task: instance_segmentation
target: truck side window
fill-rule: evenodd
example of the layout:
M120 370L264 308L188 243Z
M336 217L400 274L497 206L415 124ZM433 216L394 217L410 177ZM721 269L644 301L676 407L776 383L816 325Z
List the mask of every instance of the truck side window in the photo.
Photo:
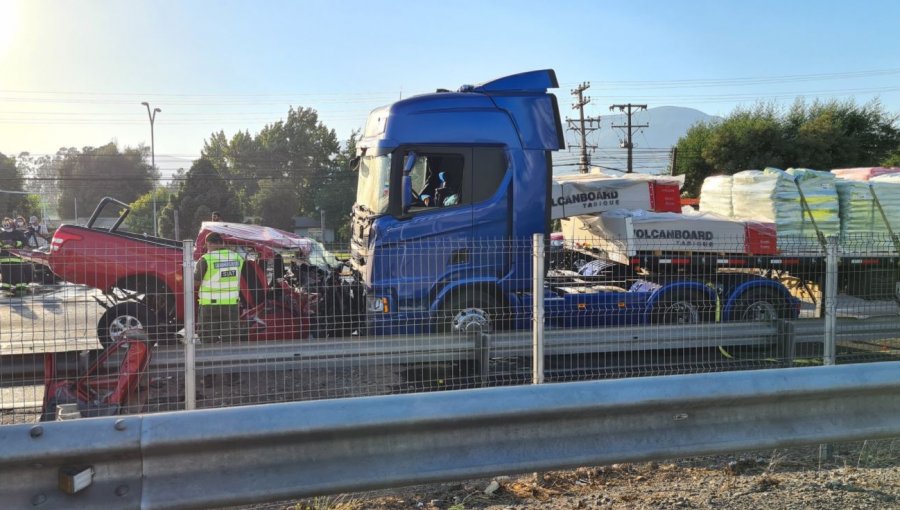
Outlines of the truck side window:
M416 165L410 175L415 194L414 201L414 206L410 211L415 212L433 208L450 207L471 203L471 192L468 186L464 185L466 174L465 158L460 154L419 153Z
M493 196L497 191L504 179L508 165L506 154L503 148L495 147L478 147L474 149L473 164L473 196L470 202L477 203L486 200Z

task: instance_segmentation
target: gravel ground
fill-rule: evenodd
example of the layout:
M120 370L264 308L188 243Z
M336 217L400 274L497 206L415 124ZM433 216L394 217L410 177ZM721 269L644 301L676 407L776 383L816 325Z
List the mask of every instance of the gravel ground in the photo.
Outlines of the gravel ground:
M861 442L835 445L832 460L819 462L818 447L811 447L636 464L618 464L534 475L501 477L457 483L437 484L366 493L316 498L296 502L248 507L299 510L394 510L413 509L436 510L534 510L539 509L572 510L599 508L622 509L782 509L859 510L900 508L900 439Z

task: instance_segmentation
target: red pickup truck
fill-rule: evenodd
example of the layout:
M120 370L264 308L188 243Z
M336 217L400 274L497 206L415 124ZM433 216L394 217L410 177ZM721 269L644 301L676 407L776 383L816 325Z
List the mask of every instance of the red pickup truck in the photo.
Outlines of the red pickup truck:
M86 285L103 291L106 300L97 299L106 309L98 324L98 336L103 346L110 345L124 330L141 327L156 338L171 337L183 326L184 304L182 242L129 232L121 228L131 210L127 204L108 197L102 200L85 226L61 225L55 233L45 262L56 275L68 282ZM232 249L243 254L246 262L241 277L242 318L247 321L249 340L273 340L306 338L310 333L310 317L317 311L325 313L320 303L342 301L340 296L323 299L310 282L310 273L320 274L314 282L323 283L338 272L326 262L309 259L319 246L312 240L270 227L218 222L205 222L197 238L194 261L202 255L206 237L210 232L218 232ZM121 209L117 218L102 217L102 212L110 205ZM302 285L298 273L301 266L305 267ZM105 219L108 226L100 227Z

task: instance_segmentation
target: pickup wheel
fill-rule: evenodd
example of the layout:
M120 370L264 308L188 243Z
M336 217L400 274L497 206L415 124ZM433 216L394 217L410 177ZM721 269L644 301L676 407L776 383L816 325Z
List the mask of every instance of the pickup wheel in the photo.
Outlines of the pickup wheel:
M751 289L741 294L737 301L735 308L734 319L740 321L769 321L789 317L788 303L777 292L769 289Z
M715 305L708 297L697 291L693 290L682 291L674 290L666 294L657 304L651 314L651 320L653 324L695 324L709 321L714 317Z
M129 302L118 304L108 309L100 318L97 329L98 338L101 344L105 348L113 344L127 329L142 329L149 334L157 322L153 313L145 306L138 303Z

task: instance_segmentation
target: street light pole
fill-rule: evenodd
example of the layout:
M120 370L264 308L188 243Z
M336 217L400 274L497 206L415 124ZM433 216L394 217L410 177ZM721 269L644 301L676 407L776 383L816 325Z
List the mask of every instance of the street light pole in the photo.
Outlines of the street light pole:
M161 108L154 108L151 113L151 108L148 102L140 103L146 107L151 128L151 165L154 172L156 172L155 161L155 150L154 127L155 117L157 113L161 112ZM153 229L155 237L159 237L157 218L157 208L156 185L155 180L152 192L153 206Z

